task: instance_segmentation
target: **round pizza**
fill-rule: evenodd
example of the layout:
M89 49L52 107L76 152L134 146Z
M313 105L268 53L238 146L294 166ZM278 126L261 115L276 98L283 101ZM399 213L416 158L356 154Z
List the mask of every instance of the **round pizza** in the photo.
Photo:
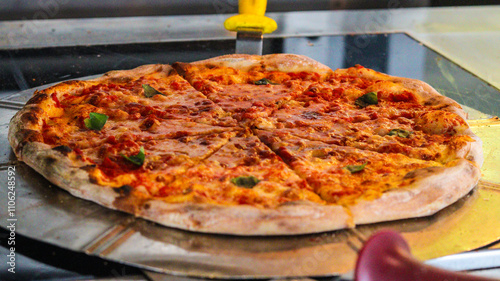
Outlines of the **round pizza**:
M17 157L55 184L76 196L171 227L201 232L243 235L283 235L321 232L353 227L357 225L432 215L466 195L478 182L483 159L480 139L472 133L466 121L466 114L456 102L439 94L430 86L422 81L391 76L359 66L335 70L304 56L285 54L261 55L228 55L190 63L175 63L171 65L144 65L131 70L112 71L94 80L63 82L36 93L10 122L9 141Z

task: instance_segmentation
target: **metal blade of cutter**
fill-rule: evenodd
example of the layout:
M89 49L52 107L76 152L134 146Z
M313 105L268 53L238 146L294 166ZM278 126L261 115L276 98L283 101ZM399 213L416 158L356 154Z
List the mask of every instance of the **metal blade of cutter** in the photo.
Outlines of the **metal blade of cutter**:
M266 0L239 0L239 15L228 18L224 23L225 28L230 31L237 31L236 50L236 54L247 54L262 55L263 45L263 34L273 32L278 27L274 20L264 16L266 8L267 2Z
M249 28L245 28L240 31L239 29L237 33L236 48L236 54L245 54L262 55L263 45L263 36L262 29L254 28L256 29Z

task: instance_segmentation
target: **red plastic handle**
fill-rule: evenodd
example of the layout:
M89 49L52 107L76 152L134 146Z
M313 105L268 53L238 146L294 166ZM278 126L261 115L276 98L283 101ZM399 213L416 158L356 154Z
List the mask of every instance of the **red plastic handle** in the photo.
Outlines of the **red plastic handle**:
M401 235L393 231L382 231L370 237L360 252L358 258L355 271L355 281L379 281L383 280L392 281L488 281L494 280L492 279L456 272L449 271L423 264L417 260L411 255L409 246Z

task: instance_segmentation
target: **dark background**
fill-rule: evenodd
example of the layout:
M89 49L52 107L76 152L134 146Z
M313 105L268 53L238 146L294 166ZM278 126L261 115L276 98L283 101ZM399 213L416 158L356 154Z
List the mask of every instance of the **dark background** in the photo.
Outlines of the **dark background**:
M236 13L238 0L84 0L0 0L0 20L6 20L72 18L113 17L144 16L179 15ZM378 9L420 7L461 6L498 4L498 0L477 0L473 1L461 0L312 0L268 0L267 12L309 11L316 10Z

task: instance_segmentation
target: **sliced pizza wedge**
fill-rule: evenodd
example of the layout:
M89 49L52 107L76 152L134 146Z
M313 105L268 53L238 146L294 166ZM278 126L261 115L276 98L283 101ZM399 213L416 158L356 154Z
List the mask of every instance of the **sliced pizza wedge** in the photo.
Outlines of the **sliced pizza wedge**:
M282 103L290 100L293 95L301 92L313 82L325 80L332 72L330 68L306 57L295 55L266 56L238 55L229 55L191 63L176 63L172 66L195 87L227 112L231 113L233 117L240 121L249 121L256 118L267 116Z
M383 153L400 153L410 157L425 160L434 160L443 163L459 158L464 158L482 164L482 156L480 152L481 142L469 129L458 104L445 97L434 94L434 90L424 83L409 79L393 77L358 66L353 68L337 70L327 81L312 84L303 92L295 96L267 117L256 120L254 124L258 129L286 131L303 138Z
M288 133L281 133L256 130L257 135L275 151L286 162L290 165L297 174L307 182L322 199L331 204L339 204L347 207L352 213L355 224L369 223L430 215L438 211L467 194L475 185L479 177L479 170L475 164L465 159L456 159L445 164L434 161L429 161L411 158L399 153L379 153L367 150L362 150L352 147L334 145L300 138ZM466 174L465 181L461 178L460 173ZM451 188L454 193L448 193Z
M273 152L255 136L238 136L232 138L216 152L199 164L189 169L167 186L171 190L184 189L183 196L172 196L161 199L170 202L194 202L201 208L196 211L193 205L192 220L198 222L190 228L199 231L239 234L243 235L266 234L279 234L284 229L289 233L308 233L310 229L335 229L349 227L352 220L345 208L339 205L329 205L316 194L310 186L291 169ZM335 216L336 220L331 220L331 216Z

